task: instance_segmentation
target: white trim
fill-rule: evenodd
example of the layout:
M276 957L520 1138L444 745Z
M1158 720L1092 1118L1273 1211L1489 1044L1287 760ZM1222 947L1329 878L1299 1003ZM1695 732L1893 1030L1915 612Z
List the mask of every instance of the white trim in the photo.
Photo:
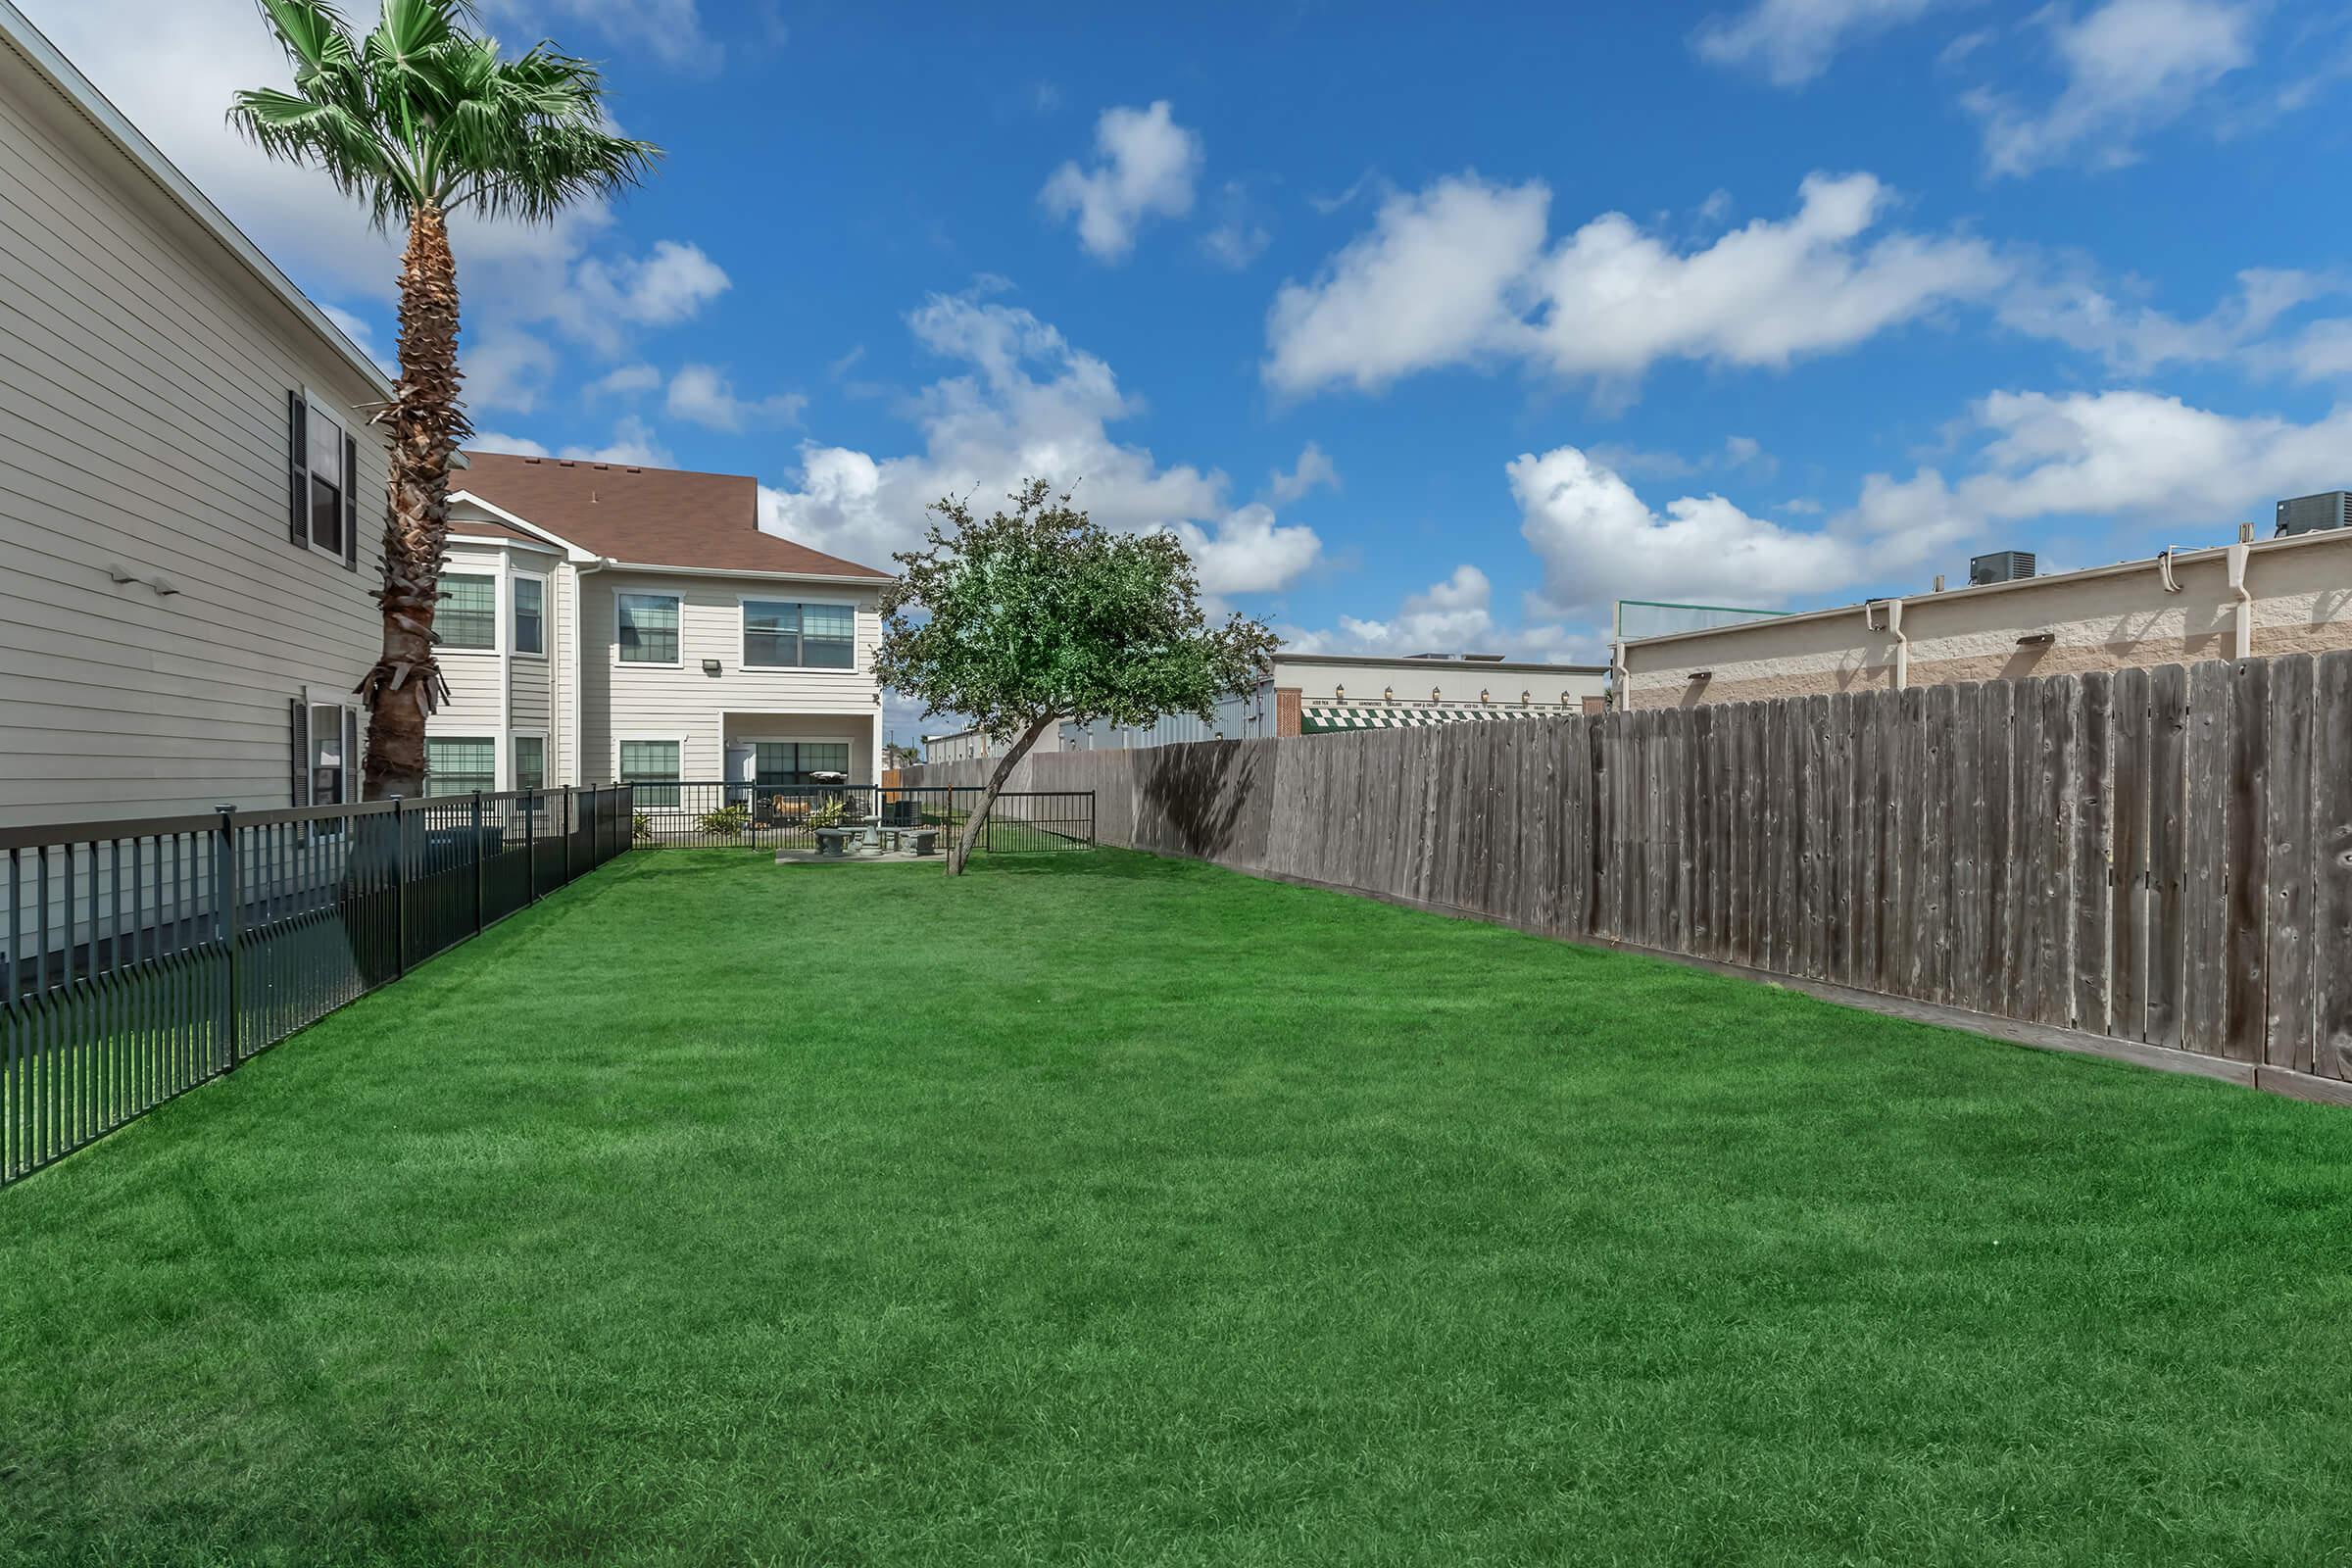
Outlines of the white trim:
M803 595L787 599L771 594L739 594L736 644L739 669L746 671L778 672L783 671L811 673L820 676L842 676L871 678L871 670L860 662L858 615L861 608L855 599ZM748 645L748 605L753 602L801 605L814 604L851 610L853 664L845 667L821 666L801 663L752 663L745 655Z
M856 736L833 735L761 735L736 734L722 745L722 774L724 770L723 757L724 745L746 745L756 747L760 744L820 745L839 745L846 749L848 765L842 770L851 775L851 782L857 783L854 765L858 740ZM758 776L755 751L754 779ZM862 782L879 782L874 779Z
M612 608L612 664L615 669L630 668L681 669L685 667L685 594L614 586ZM622 598L633 594L639 597L669 598L678 605L676 633L678 656L674 661L623 660L622 653L620 616Z
M453 503L463 502L481 508L502 521L564 551L573 559L581 561L596 561L604 558L466 489L450 492L449 500Z
M535 581L540 586L540 646L537 651L521 650L514 633L514 618L517 612L516 605L510 604L508 624L504 629L508 641L516 645L512 649L513 657L545 661L551 658L549 647L552 631L552 595L550 591L550 579L548 573L523 570L510 564L507 574L511 582ZM514 598L511 587L508 593L511 601Z
M0 36L96 127L220 243L263 285L281 300L327 346L387 403L395 396L388 377L307 296L123 116L10 0L0 0Z
M303 471L306 482L304 498L304 529L306 550L325 555L340 567L348 564L343 544L331 551L318 542L315 514L316 492L312 487L318 473L311 460L310 442L312 421L322 419L337 432L335 447L338 471L346 469L347 444L353 433L340 416L323 407L307 382L298 388L305 405ZM356 526L357 509L349 500L355 476L345 471L338 486L336 529L339 541L348 526Z
M434 742L451 743L488 740L493 748L493 760L490 789L484 793L499 793L502 780L508 778L507 747L504 735L493 733L430 733L425 736L426 754L425 798L440 799L465 799L469 792L462 792L453 796L438 796L431 793L430 748Z
M486 577L493 585L493 640L489 646L452 644L436 636L434 647L436 656L448 654L474 657L502 657L507 651L504 618L509 596L505 586L508 573L505 564L501 562L484 567L462 565L439 572L435 585L444 585L452 578L469 578Z
M322 804L316 799L316 712L323 709L332 709L342 715L358 715L357 732L360 751L364 754L367 738L366 713L361 705L348 700L349 694L337 690L329 693L325 701L314 695L317 688L306 682L300 688L300 699L306 710L305 722L306 738L312 749L312 756L303 759L304 804L309 807ZM362 783L362 755L344 757L341 765L348 805L357 801ZM350 730L339 718L336 738L339 749Z
M652 573L742 578L790 582L810 582L850 587L864 587L878 592L889 585L892 578L798 572L700 565L691 566L621 562L612 558L607 564L616 570Z
M686 766L691 736L682 734L637 732L616 732L612 735L609 778L615 786L628 782L622 778L619 759L623 743L668 743L677 746L678 784L686 781ZM724 760L722 740L720 769L723 774ZM681 792L680 805L685 800ZM664 781L647 781L658 784Z
M511 728L506 736L508 756L505 760L506 770L503 776L506 790L521 791L517 773L514 743L523 739L537 739L541 745L542 779L537 791L541 793L560 787L551 778L553 758L549 735L545 729Z
M513 550L524 550L551 555L563 555L561 548L533 540L519 540L507 535L476 535L460 532L466 525L464 521L453 522L449 539L451 543Z

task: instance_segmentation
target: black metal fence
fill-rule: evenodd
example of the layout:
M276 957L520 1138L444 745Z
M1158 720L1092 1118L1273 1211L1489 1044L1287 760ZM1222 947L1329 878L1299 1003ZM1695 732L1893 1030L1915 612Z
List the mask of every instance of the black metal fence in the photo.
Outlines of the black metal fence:
M984 791L976 787L907 787L860 784L777 786L709 781L635 785L632 832L638 847L742 848L815 851L822 829L847 829L877 845L912 829L935 828L941 853L977 808ZM975 849L982 853L1037 853L1088 849L1095 844L1094 793L1074 792L1005 792L994 804Z
M6 860L0 899L0 1185L24 1177L207 1080L633 847L627 786L470 796L0 830Z

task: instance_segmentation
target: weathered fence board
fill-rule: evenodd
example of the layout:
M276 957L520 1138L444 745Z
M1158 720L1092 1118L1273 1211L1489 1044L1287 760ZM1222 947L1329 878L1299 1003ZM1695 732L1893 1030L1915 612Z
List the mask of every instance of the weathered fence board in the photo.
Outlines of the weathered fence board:
M2268 789L2271 664L2264 661L2243 661L2230 667L2225 864L2225 957L2229 978L2224 1004L2222 1054L2233 1060L2260 1061L2264 1055L2267 1030L2267 867L2269 847Z
M2146 949L2144 917L2148 872L2149 749L2149 672L2134 668L2117 672L2111 690L2110 746L2110 1032L2124 1039L2145 1039Z
M2148 1043L2180 1048L2184 1038L2185 951L2188 839L2186 771L2189 693L2188 670L2179 664L2151 669L2150 745L2149 907L2147 919L2145 994Z
M2308 656L2275 660L2271 672L2271 713L2267 813L2269 824L2267 940L2268 1001L2263 1060L2270 1065L2302 1072L2314 1071L2314 949L2312 944L2314 786L2312 767L2317 662ZM2338 948L2336 962L2352 957Z
M2352 651L2322 655L2317 671L2313 761L2313 909L2314 953L2328 956L2315 964L2314 1069L2324 1076L2352 1080L2352 963L2345 956L2352 954Z
M2185 944L2182 1020L2183 1048L2205 1054L2220 1054L2229 976L2226 949L2227 889L2224 857L2227 849L2229 713L2232 696L2230 664L2207 661L2190 670L2190 735L2183 901Z

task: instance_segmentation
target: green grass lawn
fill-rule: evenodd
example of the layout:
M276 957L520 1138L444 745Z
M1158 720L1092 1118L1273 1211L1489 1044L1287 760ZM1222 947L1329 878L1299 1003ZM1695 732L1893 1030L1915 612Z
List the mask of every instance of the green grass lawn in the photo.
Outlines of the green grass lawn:
M1789 993L1195 866L1111 853L981 862L956 883L927 866L779 867L749 852L636 854L0 1199L0 1563L1479 1563L2031 1564L2352 1562L2352 1113L1843 1011Z

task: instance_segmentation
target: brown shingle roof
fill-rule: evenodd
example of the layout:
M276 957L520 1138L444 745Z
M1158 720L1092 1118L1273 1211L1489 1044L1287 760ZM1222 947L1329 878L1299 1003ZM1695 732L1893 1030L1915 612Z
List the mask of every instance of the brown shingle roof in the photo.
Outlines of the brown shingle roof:
M469 467L453 476L453 489L463 489L589 551L629 564L887 579L891 573L820 553L758 528L758 483L753 477L468 451Z

